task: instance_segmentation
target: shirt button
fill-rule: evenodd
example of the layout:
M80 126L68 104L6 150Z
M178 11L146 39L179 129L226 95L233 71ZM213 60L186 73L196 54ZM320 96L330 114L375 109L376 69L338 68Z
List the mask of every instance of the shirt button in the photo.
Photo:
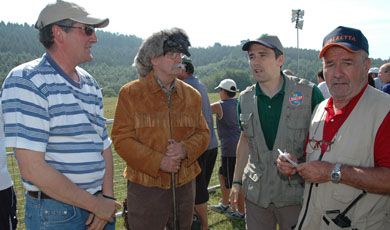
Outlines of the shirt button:
M334 119L329 120L332 122L334 122Z
M268 108L271 109L271 106L269 104Z

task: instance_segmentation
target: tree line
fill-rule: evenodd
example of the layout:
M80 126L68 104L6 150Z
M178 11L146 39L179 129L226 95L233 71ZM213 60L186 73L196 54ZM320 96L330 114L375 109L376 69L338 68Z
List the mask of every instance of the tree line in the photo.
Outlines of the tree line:
M92 53L94 58L91 63L85 63L80 66L93 75L102 89L104 96L117 96L120 87L128 82L138 78L136 70L132 66L134 58L143 40L133 35L125 35L117 33L106 32L97 30L98 43L92 47ZM205 85L209 92L215 92L214 89L223 78L231 78L237 82L237 86L241 91L254 82L249 67L246 52L241 50L242 45L249 40L242 40L240 45L234 46L225 46L218 43L205 48L201 47L191 47L190 50L192 60L195 67L195 75L199 77ZM6 23L0 21L0 79L2 82L11 69L18 65L42 56L45 51L38 38L38 31L31 25L26 24ZM297 76L304 78L316 83L316 73L321 67L321 62L318 58L319 50L299 49L299 72ZM284 52L285 58L283 69L289 69L297 73L297 48L286 47ZM373 66L381 66L386 60L378 59L373 59Z

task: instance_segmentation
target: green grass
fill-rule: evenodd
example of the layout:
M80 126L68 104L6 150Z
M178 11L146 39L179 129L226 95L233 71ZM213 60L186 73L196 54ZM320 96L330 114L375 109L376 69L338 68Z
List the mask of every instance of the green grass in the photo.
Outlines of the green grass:
M24 224L24 190L21 184L19 173L16 161L14 157L8 157L7 159L8 167L13 179L18 201L18 215L19 221L18 229L25 229ZM114 195L121 204L127 195L127 184L126 180L122 175L126 164L116 153L113 148L114 168ZM231 219L223 215L210 210L208 212L209 225L213 230L232 230L245 229L245 222ZM104 116L109 119L113 119L117 102L117 98L104 98ZM218 204L221 197L221 193L219 189L210 194L210 199L208 204ZM219 184L217 174L220 163L220 161L218 157L214 170L213 175L211 179L210 186ZM116 227L117 230L125 230L122 217L118 217ZM219 93L209 94L210 104L219 100ZM107 124L108 134L111 134L112 124ZM11 151L9 148L7 151Z

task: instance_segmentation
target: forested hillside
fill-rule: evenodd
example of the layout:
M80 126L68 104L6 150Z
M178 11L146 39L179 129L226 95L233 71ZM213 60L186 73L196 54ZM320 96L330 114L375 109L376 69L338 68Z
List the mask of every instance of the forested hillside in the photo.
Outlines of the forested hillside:
M96 31L99 42L93 46L92 50L94 59L92 63L87 63L80 65L94 76L102 88L105 96L116 96L121 86L126 83L137 78L135 68L131 66L142 40L134 35L125 35L100 31ZM241 50L242 44L247 41L243 40L240 45L234 46L226 46L216 43L212 46L205 48L194 47L190 48L191 55L195 69L195 74L202 80L209 92L213 92L216 85L224 78L231 78L236 81L240 90L244 89L253 82L248 63L246 53ZM0 80L2 81L13 67L30 60L40 57L44 52L43 46L39 43L38 32L32 25L24 25L0 22ZM312 50L300 49L300 57L299 76L315 82L316 73L321 66L321 62L318 58L319 50ZM297 70L297 48L285 48L285 63L282 69L291 69L295 74ZM385 62L379 58L372 61L374 66L379 66Z

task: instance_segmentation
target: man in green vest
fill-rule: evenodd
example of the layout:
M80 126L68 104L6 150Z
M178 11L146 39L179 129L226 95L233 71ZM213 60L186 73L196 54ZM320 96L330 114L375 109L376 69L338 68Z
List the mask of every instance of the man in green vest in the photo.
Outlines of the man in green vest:
M319 57L323 59L324 76L330 92L331 97L318 105L313 114L311 123L308 143L306 149L306 163L302 163L295 168L280 157L277 162L280 172L286 175L298 174L306 180L303 205L296 229L303 229L307 230L316 229L345 229L386 230L390 229L390 137L390 96L371 87L368 83L367 74L371 61L368 57L369 51L368 41L361 31L356 29L340 26L326 36Z
M278 223L280 230L288 230L296 224L301 204L304 183L300 175L286 176L279 173L275 163L279 155L278 149L289 152L297 158L302 158L306 138L309 128L311 114L316 105L324 99L319 89L312 82L293 76L289 76L282 73L281 68L284 62L283 47L277 36L264 34L258 38L245 43L242 49L248 52L250 68L257 83L247 88L239 97L238 112L242 132L237 148L237 159L231 195L234 202L236 202L240 189L243 189L246 203L246 221L247 229L258 229L275 230Z

